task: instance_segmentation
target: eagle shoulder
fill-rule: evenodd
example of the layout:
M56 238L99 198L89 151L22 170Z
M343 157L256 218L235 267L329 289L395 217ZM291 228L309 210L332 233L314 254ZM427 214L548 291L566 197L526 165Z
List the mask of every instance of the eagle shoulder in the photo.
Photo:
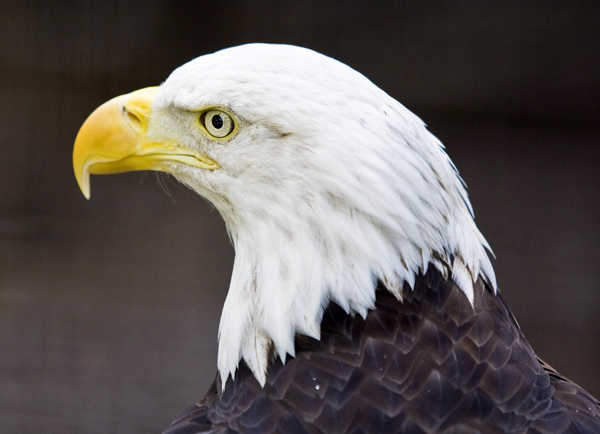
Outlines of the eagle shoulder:
M500 295L495 295L481 278L475 283L473 305L451 279L445 279L435 267L430 267L425 275L418 276L413 289L405 286L401 302L381 285L377 291L376 308L365 317L350 315L332 302L326 310L321 327L321 340L296 336L296 356L283 365L279 359L272 361L264 388L260 386L243 360L234 380L229 379L222 393L218 377L205 397L170 426L164 434L205 433L379 433L526 432L600 432L600 407L598 401L537 358Z

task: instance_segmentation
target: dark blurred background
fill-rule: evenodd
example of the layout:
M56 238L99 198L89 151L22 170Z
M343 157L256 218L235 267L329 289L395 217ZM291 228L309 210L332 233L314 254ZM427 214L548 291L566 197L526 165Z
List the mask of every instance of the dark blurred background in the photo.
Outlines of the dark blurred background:
M158 433L205 392L215 375L217 326L234 258L221 218L201 199L169 179L162 183L152 172L92 178L92 201L83 199L71 170L72 142L81 123L97 105L118 94L162 82L175 67L199 55L250 41L283 42L311 47L351 65L423 118L442 141L468 184L478 224L494 249L499 286L537 353L564 374L600 397L600 125L600 2L504 2L336 1L181 2L177 1L1 1L0 10L0 433Z

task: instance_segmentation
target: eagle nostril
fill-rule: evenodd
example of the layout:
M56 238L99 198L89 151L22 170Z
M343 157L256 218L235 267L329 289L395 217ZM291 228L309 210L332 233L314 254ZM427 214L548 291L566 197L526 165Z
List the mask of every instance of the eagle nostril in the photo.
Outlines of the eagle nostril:
M125 115L130 125L136 132L140 132L143 128L141 119L134 113L132 111L128 110L126 106L123 106L122 110L124 115Z

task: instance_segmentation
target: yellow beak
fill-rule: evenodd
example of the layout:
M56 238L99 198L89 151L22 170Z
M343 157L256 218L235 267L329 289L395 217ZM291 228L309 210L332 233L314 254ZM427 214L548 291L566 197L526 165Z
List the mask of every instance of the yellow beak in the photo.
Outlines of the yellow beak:
M152 104L158 87L150 87L114 98L97 108L83 124L76 137L73 153L73 163L76 180L85 198L90 199L90 174L110 174L131 171L150 170L173 172L173 161L205 169L216 169L220 166L208 157L182 147L178 143L165 141L161 142L152 141L147 138L148 126L152 112Z

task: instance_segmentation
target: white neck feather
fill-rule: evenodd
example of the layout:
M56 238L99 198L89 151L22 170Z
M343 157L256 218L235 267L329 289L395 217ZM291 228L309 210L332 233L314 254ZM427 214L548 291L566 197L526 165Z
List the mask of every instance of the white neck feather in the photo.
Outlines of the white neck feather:
M241 358L245 361L259 382L264 386L271 350L285 362L287 354L294 356L294 337L297 332L319 340L322 314L329 302L333 301L349 312L364 316L374 307L376 282L380 281L399 298L405 281L412 287L417 274L432 264L454 279L472 302L474 282L480 274L495 288L494 273L486 252L487 244L474 223L465 189L453 166L435 137L428 132L420 120L402 108L413 121L409 126L412 131L395 131L396 158L390 158L389 154L366 153L344 141L345 150L334 158L321 154L312 162L315 177L306 177L303 171L291 172L273 188L271 182L231 186L224 199L197 186L197 190L213 202L225 219L236 253L231 283L222 314L219 337L218 366L223 386L230 374L233 379ZM354 159L361 161L358 172L352 169ZM194 188L194 180L187 178L186 183Z
M242 358L261 384L265 383L271 350L285 362L287 354L294 356L294 337L297 332L318 339L323 311L331 300L349 312L365 316L374 306L376 285L379 280L400 299L404 283L413 286L416 275L432 264L453 278L469 299L473 301L473 282L481 275L495 288L495 276L486 252L487 243L476 227L465 188L440 142L429 132L421 120L358 73L338 62L301 48L257 45L234 48L195 60L174 73L164 85L162 109L167 113L171 106L196 108L201 94L207 103L224 105L242 121L238 135L225 145L207 148L222 168L210 173L182 167L175 176L216 205L225 220L236 251L232 280L222 314L219 337L218 366L223 386L230 374L233 378Z

